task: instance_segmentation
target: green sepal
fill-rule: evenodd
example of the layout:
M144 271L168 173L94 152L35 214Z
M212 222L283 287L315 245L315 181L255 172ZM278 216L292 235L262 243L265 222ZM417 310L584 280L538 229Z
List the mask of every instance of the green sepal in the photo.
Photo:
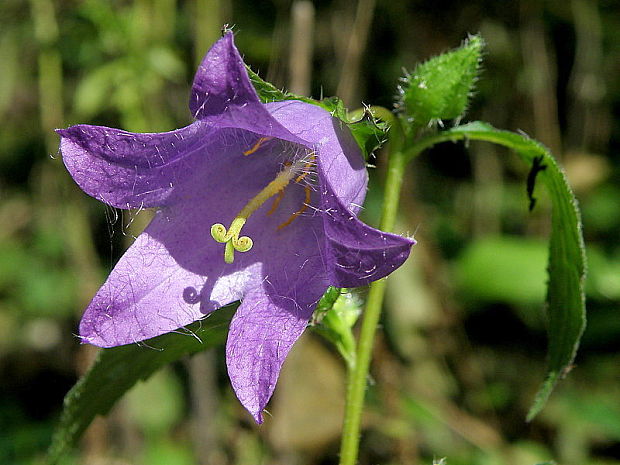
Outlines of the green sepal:
M400 90L401 95L397 105L407 119L419 128L440 120L460 118L466 109L479 73L484 43L483 39L478 35L472 35L458 48L432 58L425 62L417 65L413 72L404 77Z
M345 361L350 368L355 364L356 354L356 346L352 331L353 327L357 321L361 312L361 306L358 298L353 294L343 289L330 287L319 303L312 319L311 326L314 330L334 345Z
M341 288L330 286L323 295L313 313L313 316L311 321L311 325L314 325L320 322L328 311L331 310L336 301L342 292Z
M287 100L303 100L304 98L281 90L272 84L264 80L246 64L246 70L248 73L250 80L258 95L261 102L266 103Z
M229 324L238 304L233 304L212 313L206 318L189 325L182 331L168 333L137 344L132 344L101 350L95 361L86 374L82 376L65 397L63 411L59 422L54 433L48 453L48 463L55 464L74 446L85 430L97 415L105 415L117 401L139 381L144 381L162 367L185 356L206 350L225 342Z

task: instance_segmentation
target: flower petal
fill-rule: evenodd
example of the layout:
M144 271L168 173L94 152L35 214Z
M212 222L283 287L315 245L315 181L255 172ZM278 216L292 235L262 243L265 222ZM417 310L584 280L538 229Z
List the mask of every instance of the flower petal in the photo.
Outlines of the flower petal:
M163 230L168 220L160 215L147 228L123 256L87 308L80 324L80 335L83 341L101 347L109 347L138 342L180 328L201 318L217 308L240 299L247 283L255 278L256 271L251 268L240 270L230 270L225 275L220 268L224 267L218 250L214 247L212 253L203 258L194 256L194 261L200 261L200 266L180 266L179 261L186 260L194 252L188 249L185 255L178 253L172 244L175 228ZM167 234L169 239L162 242L160 238ZM219 261L214 257L217 252Z
M323 248L323 226L321 218L312 211L298 216L287 227L276 228L303 204L305 188L295 184L288 187L276 212L271 216L265 215L266 207L251 217L252 224L248 223L248 234L255 239L255 248L239 257L242 262L251 258L260 262L261 268L257 274L260 278L255 287L248 289L231 323L227 345L227 361L229 377L239 400L250 412L258 423L262 422L262 411L272 394L282 365L291 347L303 331L318 301L328 287L328 276ZM313 202L318 203L318 193L312 193L317 198Z
M265 106L273 117L289 131L319 153L318 162L323 168L322 175L328 184L333 185L334 192L346 206L348 210L357 213L364 200L366 192L368 177L363 157L359 148L345 124L320 107L300 101L285 101L266 104Z
M249 78L245 65L234 44L233 34L229 32L213 45L203 60L195 76L190 101L190 109L194 118L209 122L218 128L233 128L242 129L256 133L266 137L273 137L297 143L305 142L294 136L270 115L265 105L261 103ZM299 117L303 119L301 113Z
M411 247L415 244L415 240L380 231L365 224L356 218L342 203L329 184L322 182L321 187L321 203L320 207L324 225L325 245L328 262L328 271L330 275L330 284L339 287L356 287L363 286L386 276L400 266L408 258Z
M281 295L267 282L246 294L230 325L226 353L228 372L232 385L239 400L259 424L263 422L262 413L274 390L282 365L292 346L305 329L318 300L326 288L325 282L319 279L298 283L303 285L303 295Z
M243 61L234 43L233 32L228 32L213 45L198 68L193 83L189 105L193 118L200 119L212 115L218 115L225 112L228 108L243 106L249 103L259 103L259 98L250 81Z
M163 246L147 233L143 233L123 256L84 313L80 326L80 336L84 342L103 347L109 347L136 342L179 328L202 317L198 306L182 302L184 288L201 287L202 278L179 267Z
M205 146L214 141L218 130L206 123L198 121L182 129L164 133L138 134L102 126L79 125L57 131L61 137L60 147L65 165L77 184L88 194L112 206L123 209L161 206L172 191L179 177L178 169L182 168L180 161L189 155L201 150L207 152Z

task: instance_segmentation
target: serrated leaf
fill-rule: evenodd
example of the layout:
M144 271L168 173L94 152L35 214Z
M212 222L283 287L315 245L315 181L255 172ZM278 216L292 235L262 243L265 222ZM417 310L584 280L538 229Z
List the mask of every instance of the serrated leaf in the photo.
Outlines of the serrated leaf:
M543 181L549 192L552 203L552 228L549 246L549 260L548 267L549 281L547 287L547 312L549 341L547 378L541 387L527 417L528 421L534 418L543 407L558 381L565 376L571 368L586 321L584 285L586 268L586 261L580 214L577 202L564 174L547 148L538 142L524 135L497 129L486 123L480 122L474 122L444 131L432 138L434 141L467 139L488 141L513 149L525 162L532 166L539 165L537 177ZM528 191L533 190L533 186L528 186ZM536 179L529 180L532 184Z
M336 97L329 97L322 100L316 100L311 98L298 95L279 89L272 84L264 80L246 64L246 69L248 73L250 80L258 95L261 102L266 103L289 100L297 100L322 107L340 119L345 120L346 110L341 100Z
M140 344L134 344L101 350L93 365L68 393L64 400L64 409L53 437L49 452L49 462L54 464L73 447L84 431L96 416L106 414L116 402L133 386L139 381L145 380L160 368L187 355L196 353L218 345L225 341L229 324L237 305L232 305L211 313L207 318L189 325L186 334L168 333L148 340Z
M404 78L399 106L403 109L406 116L419 126L424 126L436 120L460 118L466 110L479 70L484 42L480 36L475 35L468 38L459 48L432 58L416 67L412 73Z

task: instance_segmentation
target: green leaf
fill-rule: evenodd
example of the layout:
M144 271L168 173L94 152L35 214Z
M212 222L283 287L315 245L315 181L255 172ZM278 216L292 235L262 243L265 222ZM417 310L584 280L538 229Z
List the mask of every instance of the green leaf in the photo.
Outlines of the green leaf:
M187 355L196 353L221 344L225 341L230 321L237 305L231 305L210 314L207 318L189 325L185 335L175 332L162 335L139 344L133 344L102 350L89 370L68 393L64 400L64 407L59 424L55 431L49 451L49 462L54 464L73 446L87 427L97 415L103 415L133 386L139 381L145 380L162 367Z
M279 89L272 84L264 80L246 64L246 69L248 73L250 80L258 95L261 102L265 103L289 100L297 100L322 107L333 115L346 122L346 109L340 99L336 97L329 97L322 100L316 100L311 98L298 95Z
M570 371L586 321L584 288L586 261L580 213L577 202L564 174L547 148L524 135L496 129L487 123L473 122L468 124L452 128L421 141L410 151L411 155L418 153L424 148L441 141L468 139L492 142L512 149L528 164L539 168L537 178L543 181L549 191L552 204L552 228L549 249L547 299L547 312L549 343L548 352L549 364L547 377L539 391L527 417L528 421L534 418L543 407L556 384ZM534 185L528 185L528 192L533 190ZM529 183L535 183L537 179L528 179Z
M438 120L459 118L465 111L479 72L484 41L480 36L474 35L465 40L461 47L433 58L417 66L412 73L404 78L399 106L403 109L406 117L419 127Z
M389 130L389 126L388 122L382 121L374 116L368 107L361 108L352 112L348 112L342 100L337 97L329 97L315 103L331 113L331 114L347 124L353 136L361 150L364 157L367 160L373 152L382 146L387 140L387 135Z
M320 300L313 314L313 318L311 324L315 324L321 321L324 317L326 313L332 309L336 301L342 292L341 288L330 286L324 294Z

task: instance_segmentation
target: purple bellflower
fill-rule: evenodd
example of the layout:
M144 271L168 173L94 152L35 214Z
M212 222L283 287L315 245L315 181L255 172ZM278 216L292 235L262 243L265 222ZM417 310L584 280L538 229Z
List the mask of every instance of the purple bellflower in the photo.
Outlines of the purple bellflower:
M362 286L388 275L405 261L415 241L368 227L355 217L366 194L367 174L361 152L346 126L322 108L296 100L261 104L229 31L209 50L194 78L189 107L196 121L184 128L164 133L138 134L105 127L78 125L60 131L63 162L78 185L88 194L109 205L121 209L156 208L154 219L119 261L86 310L80 325L81 341L105 348L134 343L183 327L232 302L241 301L230 325L226 350L228 373L236 395L258 423L262 423L262 411L272 395L284 358L305 329L319 299L330 285L349 288Z

